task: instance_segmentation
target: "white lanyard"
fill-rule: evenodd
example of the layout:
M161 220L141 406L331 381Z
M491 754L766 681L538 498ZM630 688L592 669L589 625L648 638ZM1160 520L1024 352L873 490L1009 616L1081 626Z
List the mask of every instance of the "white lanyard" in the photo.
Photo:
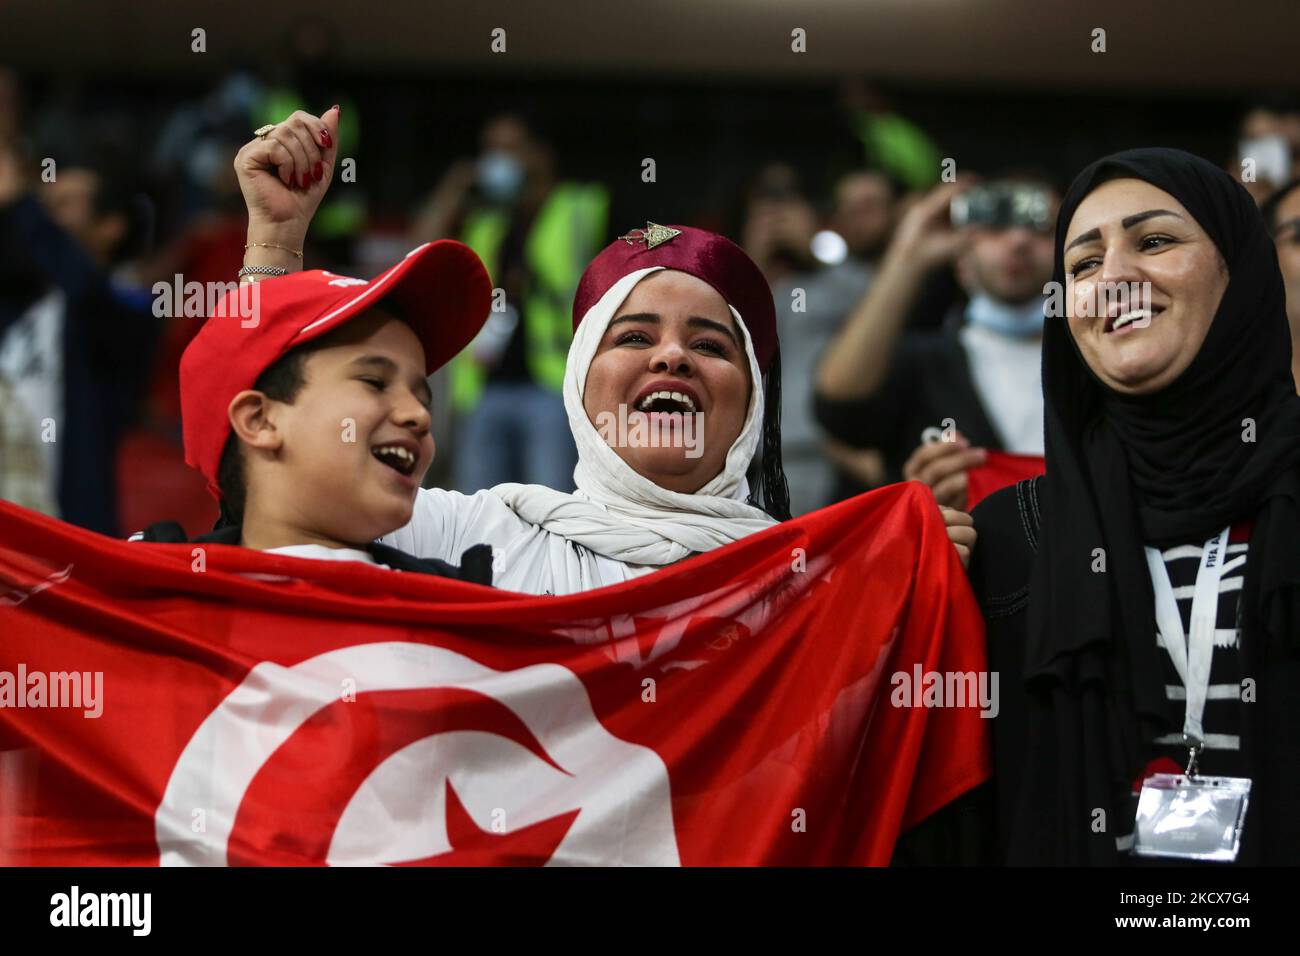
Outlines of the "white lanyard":
M1230 527L1206 541L1196 580L1192 603L1190 636L1185 632L1166 567L1160 551L1151 547L1144 548L1154 588L1156 617L1160 636L1186 689L1185 721L1183 731L1194 756L1204 741L1202 722L1208 691L1218 610L1219 584L1226 563Z

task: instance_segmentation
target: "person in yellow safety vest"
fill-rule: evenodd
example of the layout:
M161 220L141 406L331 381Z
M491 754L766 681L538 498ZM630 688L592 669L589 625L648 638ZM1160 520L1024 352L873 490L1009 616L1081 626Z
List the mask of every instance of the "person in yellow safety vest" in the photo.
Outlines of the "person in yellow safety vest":
M581 271L606 242L609 194L601 185L557 181L553 153L518 116L504 115L490 120L482 132L480 159L456 164L444 177L416 222L415 237L420 242L456 235L483 259L495 286L492 315L477 339L453 361L450 370L451 399L459 420L454 479L457 488L470 492L507 482L542 484L563 491L571 490L577 457L562 401L561 388L572 331L570 310Z

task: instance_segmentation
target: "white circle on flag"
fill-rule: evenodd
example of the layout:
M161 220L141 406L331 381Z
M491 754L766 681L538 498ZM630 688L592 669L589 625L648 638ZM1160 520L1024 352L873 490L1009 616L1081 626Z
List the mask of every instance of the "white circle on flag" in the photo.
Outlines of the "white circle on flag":
M418 860L451 850L446 824L448 782L475 824L486 832L515 831L564 814L578 813L549 858L548 865L679 865L667 769L656 751L609 734L594 713L585 686L571 670L554 663L499 671L445 648L410 642L384 642L340 648L288 667L266 661L255 666L200 725L175 764L154 819L161 866L227 865L229 841L243 797L260 769L315 713L339 701L339 674L355 678L358 698L367 692L443 688L473 691L507 707L535 737L555 766L513 740L488 731L456 730L427 736L385 756L351 796L330 839L328 864L375 865ZM204 826L196 833L191 825L196 810L202 810Z

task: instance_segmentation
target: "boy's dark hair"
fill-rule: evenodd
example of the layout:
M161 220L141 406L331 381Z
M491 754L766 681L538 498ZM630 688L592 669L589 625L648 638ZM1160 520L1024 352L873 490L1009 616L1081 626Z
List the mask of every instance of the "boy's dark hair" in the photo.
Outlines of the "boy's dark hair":
M290 403L294 401L306 382L304 370L307 356L329 342L330 335L293 348L260 374L252 387L272 400ZM218 486L221 492L220 515L214 530L233 525L242 526L247 492L243 455L238 437L232 432L227 438L218 467Z

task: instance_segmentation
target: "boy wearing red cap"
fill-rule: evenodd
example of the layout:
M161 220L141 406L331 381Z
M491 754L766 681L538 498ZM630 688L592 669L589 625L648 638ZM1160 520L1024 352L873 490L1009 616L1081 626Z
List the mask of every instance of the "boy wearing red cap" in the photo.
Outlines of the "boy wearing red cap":
M442 240L422 246L369 282L318 270L264 280L227 294L181 357L180 380L186 462L202 473L222 509L219 530L200 539L309 558L354 560L490 583L491 559L487 547L470 548L462 559L463 568L441 561L416 558L374 540L408 523L418 489L433 457L427 377L473 339L489 313L492 286L481 262L466 245ZM143 540L177 539L165 526L154 525Z

